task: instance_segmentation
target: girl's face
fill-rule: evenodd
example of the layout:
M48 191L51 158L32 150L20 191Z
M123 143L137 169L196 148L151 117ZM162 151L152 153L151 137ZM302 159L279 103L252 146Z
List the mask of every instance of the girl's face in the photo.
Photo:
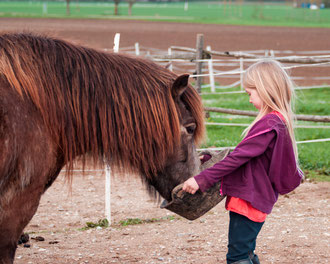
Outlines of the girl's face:
M249 97L249 102L252 103L259 111L261 108L263 103L259 95L259 94L256 89L253 89L245 88L245 91L248 93Z

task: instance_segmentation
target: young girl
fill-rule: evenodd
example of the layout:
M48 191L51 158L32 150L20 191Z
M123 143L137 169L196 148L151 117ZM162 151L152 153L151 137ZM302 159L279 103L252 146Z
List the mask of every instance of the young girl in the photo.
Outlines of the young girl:
M271 212L279 194L286 194L295 189L300 183L303 175L298 166L298 156L293 127L293 113L291 109L291 100L293 96L293 85L288 75L278 62L273 60L263 60L249 67L244 75L243 84L252 104L259 110L257 117L244 132L245 138L227 157L210 168L203 171L198 175L187 180L183 186L183 190L193 194L199 189L205 191L217 182L221 181L220 194L227 195L226 208L229 212L230 217L228 241L227 263L255 264L259 262L258 256L254 254L257 236L267 216Z

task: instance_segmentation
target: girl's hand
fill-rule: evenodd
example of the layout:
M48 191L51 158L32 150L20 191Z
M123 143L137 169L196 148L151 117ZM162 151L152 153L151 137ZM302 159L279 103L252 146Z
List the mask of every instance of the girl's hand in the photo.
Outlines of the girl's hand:
M190 178L184 182L182 189L183 191L193 194L197 193L196 192L199 188L199 186L193 176L192 178Z

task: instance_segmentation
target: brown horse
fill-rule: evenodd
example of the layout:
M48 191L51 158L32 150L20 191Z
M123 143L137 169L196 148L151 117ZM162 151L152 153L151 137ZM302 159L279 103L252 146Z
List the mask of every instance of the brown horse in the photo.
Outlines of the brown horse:
M106 163L119 170L138 172L150 191L154 189L167 200L171 199L170 193L175 186L196 173L199 164L194 146L202 139L204 131L202 103L198 94L188 83L188 75L177 76L173 73L149 61L116 54L107 54L91 49L71 44L61 40L25 33L23 34L0 34L0 263L12 263L20 234L36 212L41 196L52 183L65 165L72 171L74 158L81 157L84 162L88 156L97 164ZM67 178L72 180L72 173L68 172Z

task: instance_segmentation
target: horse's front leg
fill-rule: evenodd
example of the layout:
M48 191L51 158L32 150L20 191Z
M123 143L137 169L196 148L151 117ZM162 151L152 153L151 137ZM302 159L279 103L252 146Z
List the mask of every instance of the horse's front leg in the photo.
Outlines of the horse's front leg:
M28 223L36 212L40 199L42 192L43 194L43 189L42 185L36 186L33 184L24 190L16 194L15 186L6 190L6 193L2 196L2 200L8 198L11 200L5 204L1 209L0 230L0 263L2 264L13 263L18 240L24 228ZM13 197L9 197L14 191L15 195Z
M52 172L42 176L38 175L33 176L33 179L30 184L22 190L17 190L17 186L10 186L1 197L1 205L2 203L0 218L0 264L4 264L13 263L17 246L17 243L25 227L36 213L40 200L41 196L56 178L60 171L60 166Z

